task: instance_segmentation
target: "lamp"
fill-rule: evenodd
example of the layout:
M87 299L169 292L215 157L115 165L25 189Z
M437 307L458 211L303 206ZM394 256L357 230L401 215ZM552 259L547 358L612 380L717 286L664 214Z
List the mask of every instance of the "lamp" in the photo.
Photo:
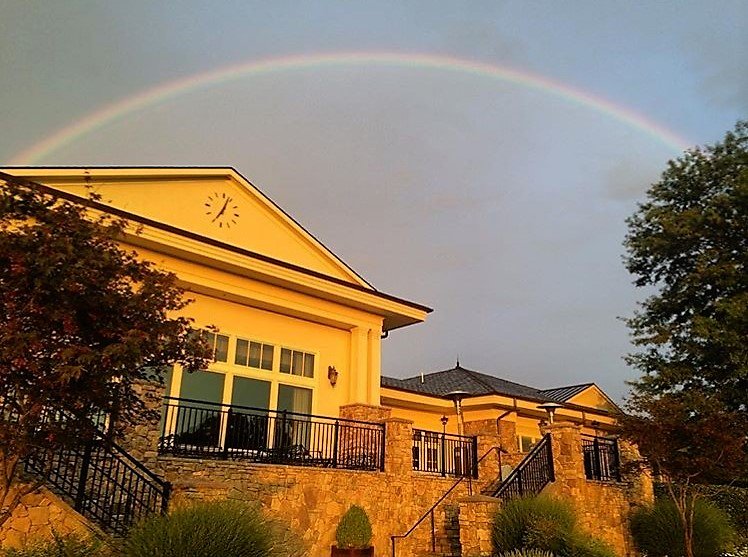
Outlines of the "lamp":
M464 427L463 420L461 404L462 399L471 394L467 392L460 390L456 390L448 393L445 396L453 401L455 408L458 420L458 429L459 435L463 435L463 431Z
M549 423L552 424L554 423L554 416L556 409L564 407L563 405L553 402L548 402L537 406L537 408L546 411L548 415Z
M337 382L339 373L336 369L335 366L328 366L328 380L329 380L332 387L336 387L335 386Z
M443 426L443 433L446 433L446 426L448 422L449 418L445 415L443 415L440 420Z

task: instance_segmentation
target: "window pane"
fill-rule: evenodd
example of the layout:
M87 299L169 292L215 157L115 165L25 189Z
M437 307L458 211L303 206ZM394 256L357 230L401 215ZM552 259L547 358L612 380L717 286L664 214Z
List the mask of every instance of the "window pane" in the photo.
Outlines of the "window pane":
M303 375L306 377L313 377L314 373L314 354L304 354L304 371Z
M201 371L191 372L182 372L182 380L180 392L180 398L184 398L214 403L221 403L223 398L224 374Z
M268 409L270 396L270 382L236 376L233 381L232 404L255 408Z
M299 388L287 385L279 385L278 396L278 411L287 411L307 414L311 413L312 391L309 389Z
M254 342L250 342L249 362L249 366L259 368L260 366L260 360L261 344Z
M292 374L295 375L299 375L299 376L303 375L303 361L304 353L295 351L293 353L293 359Z
M272 367L274 348L272 345L263 345L262 356L261 368L267 370L272 370Z
M248 354L249 342L238 338L235 359L235 364L240 365L246 366L248 362Z
M291 369L291 350L284 348L281 351L280 372L285 373L290 373Z
M218 334L216 336L216 340L214 356L214 360L220 362L228 362L228 336Z

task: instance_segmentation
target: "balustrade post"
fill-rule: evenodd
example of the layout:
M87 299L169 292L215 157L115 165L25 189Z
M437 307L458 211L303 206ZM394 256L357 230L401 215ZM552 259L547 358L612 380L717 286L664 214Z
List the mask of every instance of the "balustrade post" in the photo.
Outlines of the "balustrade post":
M88 439L85 443L81 465L81 471L78 479L77 492L75 495L74 507L77 512L82 511L86 498L86 487L90 465L93 446L93 441Z
M333 452L333 468L337 468L338 464L339 448L339 421L335 420L334 425L334 429Z
M446 442L445 436L443 433L441 436L441 474L444 478L446 475L446 452L445 448Z

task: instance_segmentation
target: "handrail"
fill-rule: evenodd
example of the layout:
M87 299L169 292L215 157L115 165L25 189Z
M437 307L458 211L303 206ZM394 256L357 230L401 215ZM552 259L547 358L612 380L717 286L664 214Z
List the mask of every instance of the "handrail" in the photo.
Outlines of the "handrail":
M148 515L167 511L172 488L171 483L162 479L105 434L95 423L90 423L92 436L79 444L51 449L42 449L23 460L25 469L39 477L55 492L70 499L75 510L98 523L103 529L118 535L124 535L131 525Z
M255 407L241 405L220 403L206 401L194 399L166 396L163 396L164 400L197 404L219 408L228 408L253 411L254 412L270 414L283 414L322 419L341 422L361 424L376 426L383 429L385 424L378 422L374 422L344 418L302 413L290 411Z
M528 453L510 474L506 479L502 481L492 496L497 498L501 496L512 487L514 482L519 482L518 490L521 494L523 491L521 474L531 465L542 451L548 451L548 478L540 489L542 489L547 483L555 481L555 477L551 445L551 434L547 433L543 437Z
M430 509L426 511L410 529L403 535L390 535L392 546L392 557L396 557L395 546L396 539L402 539L407 538L428 516L433 514L433 512L440 503L463 481L467 479L472 489L471 477L462 476L434 503ZM495 446L488 449L476 462L476 470L479 463L483 461L486 457L494 451L500 451L501 447ZM432 551L435 551L435 534L433 528L433 520L432 522Z

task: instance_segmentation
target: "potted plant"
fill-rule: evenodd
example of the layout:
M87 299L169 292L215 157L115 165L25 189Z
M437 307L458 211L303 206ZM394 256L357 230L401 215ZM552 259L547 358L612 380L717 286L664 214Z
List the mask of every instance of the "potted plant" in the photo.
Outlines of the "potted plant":
M373 557L374 553L374 549L371 543L372 533L371 524L367 515L363 508L353 504L341 518L336 531L336 541L337 545L333 545L331 549L331 557Z

